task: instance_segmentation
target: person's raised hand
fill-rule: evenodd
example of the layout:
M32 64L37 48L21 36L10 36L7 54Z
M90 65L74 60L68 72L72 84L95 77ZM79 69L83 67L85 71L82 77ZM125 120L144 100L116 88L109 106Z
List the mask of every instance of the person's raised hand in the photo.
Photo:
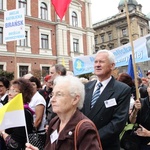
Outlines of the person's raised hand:
M150 137L150 131L145 128L141 125L139 125L139 128L134 132L139 136L146 137Z

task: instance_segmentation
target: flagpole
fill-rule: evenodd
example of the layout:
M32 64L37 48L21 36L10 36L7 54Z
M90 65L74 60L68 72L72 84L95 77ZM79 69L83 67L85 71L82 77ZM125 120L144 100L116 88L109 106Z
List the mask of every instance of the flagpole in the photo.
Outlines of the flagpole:
M130 22L128 9L127 2L128 1L124 0L125 2L126 15L127 19L129 34L129 39L131 44L132 52L133 67L134 71L134 77L136 92L136 99L139 99L139 92L138 88L137 75L137 71L135 61L134 51L134 47L132 37L131 26Z
M26 137L27 139L27 143L29 143L29 140L28 133L26 125L25 126Z

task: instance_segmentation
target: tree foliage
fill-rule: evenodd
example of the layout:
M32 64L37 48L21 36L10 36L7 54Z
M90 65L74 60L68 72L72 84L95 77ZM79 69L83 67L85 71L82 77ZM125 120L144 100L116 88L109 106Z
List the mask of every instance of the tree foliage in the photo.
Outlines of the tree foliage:
M11 72L0 70L0 76L4 76L5 77L10 81L14 79L14 72Z

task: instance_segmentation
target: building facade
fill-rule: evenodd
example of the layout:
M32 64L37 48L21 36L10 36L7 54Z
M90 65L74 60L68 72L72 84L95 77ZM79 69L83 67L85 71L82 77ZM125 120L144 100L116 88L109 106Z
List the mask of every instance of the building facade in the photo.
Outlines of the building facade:
M101 49L106 49L110 50L121 46L130 42L129 40L129 36L127 19L126 15L125 2L124 0L120 0L119 4L118 5L118 13L114 15L113 16L101 21L94 24L93 23L93 28L95 31L95 37L94 35L95 41L95 51L97 51ZM131 26L131 32L133 41L137 39L150 33L149 26L150 17L149 17L142 13L142 5L140 4L135 0L127 0L128 9ZM147 72L148 69L149 71L149 62L144 62L139 64L143 71L143 73ZM126 67L121 67L119 68L120 72L125 72L127 71L127 67L125 66Z
M0 0L0 69L5 70L11 72L15 72L16 68L16 77L20 77L29 72L33 72L35 70L39 70L42 72L46 72L46 74L49 74L49 70L52 65L58 63L65 63L65 67L69 70L72 70L72 57L83 55L89 55L93 53L94 47L94 31L92 27L91 16L91 0L72 0L72 1L62 21L61 22L59 18L56 14L53 6L50 0ZM4 29L3 31L4 24L4 12L10 10L16 9L25 7L25 39L9 42L3 43Z

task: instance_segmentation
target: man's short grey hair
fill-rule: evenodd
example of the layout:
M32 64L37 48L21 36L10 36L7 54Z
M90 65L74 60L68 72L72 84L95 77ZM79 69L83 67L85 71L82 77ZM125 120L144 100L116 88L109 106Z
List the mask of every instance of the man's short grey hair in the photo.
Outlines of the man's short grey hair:
M67 70L66 69L62 64L55 64L54 67L55 65L55 69L58 74L60 71L62 76L66 75Z
M69 92L72 97L74 97L78 95L79 97L79 101L77 105L78 109L82 109L84 101L85 93L84 85L83 84L79 79L79 78L69 75L67 76L58 76L54 81L54 86L58 84L63 84L68 83Z
M57 73L62 73L59 75L64 76L65 76L67 72L67 69L61 64L56 64L51 66L56 68L55 69Z
M101 53L107 53L108 54L108 58L110 61L110 63L115 63L115 55L109 50L105 50L107 49L103 50L99 50L96 54L96 56Z

